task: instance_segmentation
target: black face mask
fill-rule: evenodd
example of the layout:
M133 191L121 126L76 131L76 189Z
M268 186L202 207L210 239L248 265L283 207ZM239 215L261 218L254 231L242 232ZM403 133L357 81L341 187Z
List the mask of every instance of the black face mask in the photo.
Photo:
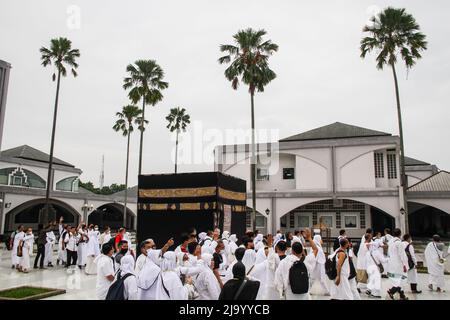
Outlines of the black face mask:
M128 249L121 249L120 252L121 254L125 255L128 251Z

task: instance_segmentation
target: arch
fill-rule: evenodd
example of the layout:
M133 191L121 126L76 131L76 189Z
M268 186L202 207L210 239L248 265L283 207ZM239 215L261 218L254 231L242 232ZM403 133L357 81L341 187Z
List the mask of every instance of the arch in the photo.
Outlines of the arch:
M78 176L71 176L62 179L57 182L55 186L56 190L61 191L69 191L74 192L78 191L78 186L79 180Z
M382 231L386 228L395 228L395 218L381 209L370 204L356 199L347 199L349 198L335 200L328 198L302 204L280 216L280 230L291 231L295 229L312 228L321 222L327 225L331 230L331 237L338 236L338 230L342 229L346 229L349 237L359 238L364 233L366 228L371 227L376 231Z
M28 187L37 188L46 188L46 181L40 176L36 173L21 167L8 167L0 169L0 184L9 185Z
M107 203L102 205L89 214L88 219L88 224L94 224L98 225L100 229L104 229L108 225L112 230L116 230L122 227L133 230L135 228L136 214L131 210L127 206L126 215L126 222L125 226L123 226L123 217L124 205L119 203Z
M31 227L35 230L37 230L39 223L43 223L41 213L45 206L45 198L40 198L38 199L30 200L15 207L6 214L5 225L4 231L6 232L14 230L21 224ZM60 217L62 216L65 222L70 224L77 225L80 220L81 216L71 205L59 200L51 198L50 201L50 209L53 213L56 221L59 221Z
M379 149L373 149L375 150L371 150L358 155L352 158L346 162L342 165L341 164L340 169L342 169L349 164L355 160L370 153L372 153L377 150Z
M450 238L450 216L449 212L444 211L437 207L426 204L413 201L408 201L409 222L410 232L412 236L429 238L435 234L439 234L441 237Z

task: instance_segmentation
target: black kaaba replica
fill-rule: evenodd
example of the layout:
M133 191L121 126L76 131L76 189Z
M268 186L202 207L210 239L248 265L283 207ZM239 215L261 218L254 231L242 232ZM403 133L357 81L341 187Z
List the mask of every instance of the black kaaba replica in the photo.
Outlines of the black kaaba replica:
M223 231L227 230L232 234L236 234L240 239L246 230L246 181L217 172L201 172L197 173L163 174L140 175L138 179L138 203L137 238L139 242L149 238L154 239L158 247L162 246L167 240L173 237L178 246L180 233L187 232L192 227L196 228L198 233L210 230L217 226Z

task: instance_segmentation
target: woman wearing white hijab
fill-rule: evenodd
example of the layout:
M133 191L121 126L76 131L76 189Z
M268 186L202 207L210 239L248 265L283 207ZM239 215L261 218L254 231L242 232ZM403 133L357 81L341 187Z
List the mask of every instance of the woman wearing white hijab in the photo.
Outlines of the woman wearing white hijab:
M199 295L198 300L218 300L220 293L221 289L216 277L212 270L212 263L213 256L208 253L204 253L201 257L201 268L202 270L195 279L195 287L197 290Z
M265 246L263 242L263 235L259 233L254 239L254 245L255 251L259 251L260 249L264 249Z
M254 281L256 280L260 282L260 284L256 300L262 300L266 291L267 281L267 273L268 263L267 256L269 253L269 247L265 247L257 251L256 256L255 263L253 268L248 275L250 279Z
M327 281L328 279L325 270L325 266L326 258L322 246L322 239L320 235L314 235L313 240L316 245L318 252L316 258L316 263L313 271L311 275L311 280L313 280L310 285L313 285L315 281L319 282L321 286L321 292L316 293L324 295L329 295L329 286Z
M129 274L124 281L124 300L137 300L138 296L138 292L137 279L134 272L135 265L135 261L133 255L127 255L121 258L120 265L120 274L121 278L122 278Z
M177 270L176 256L174 252L170 251L164 253L163 258L161 265L161 273L158 279L157 283L156 296L156 300L188 300L188 290L183 285L179 277L179 274Z
M138 289L138 294L139 300L155 300L156 298L157 281L160 275L161 270L159 266L158 267L159 261L160 250L147 249L146 262L141 270L138 275L137 281Z
M86 252L87 256L85 272L86 274L90 274L95 275L97 271L97 268L95 263L94 262L96 258L100 253L98 238L97 233L93 228L93 226L91 226L88 232L88 236L89 240L86 245Z
M238 247L236 243L238 239L237 238L236 234L232 234L228 239L229 241L228 245L229 251L228 261L230 266L235 260L235 252Z

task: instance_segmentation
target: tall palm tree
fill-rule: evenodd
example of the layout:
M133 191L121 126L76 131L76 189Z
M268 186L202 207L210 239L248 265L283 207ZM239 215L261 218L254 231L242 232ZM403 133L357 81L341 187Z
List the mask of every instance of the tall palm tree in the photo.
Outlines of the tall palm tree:
M55 69L52 75L52 80L57 81L54 108L52 131L51 138L50 153L48 169L47 183L44 214L43 221L45 223L56 218L54 217L50 218L50 193L53 183L52 173L56 125L59 97L61 74L64 78L67 74L67 70L66 67L70 67L72 75L76 78L77 74L76 69L78 65L75 59L80 57L80 53L78 49L72 49L72 42L66 38L59 37L50 40L50 48L42 47L40 49L42 65L46 67L54 64Z
M182 129L183 132L186 131L186 127L190 122L190 116L186 113L186 109L184 108L176 107L178 108L173 108L171 109L169 114L166 118L166 119L169 123L168 122L167 128L172 132L176 130L176 142L175 165L175 175L177 172L177 165L178 143L178 139L179 133Z
M399 54L403 60L407 69L411 69L422 56L420 52L427 49L426 36L420 32L420 28L415 19L411 14L406 13L405 9L388 7L378 15L371 18L371 26L365 25L362 31L370 34L361 40L361 57L365 58L367 54L376 49L377 53L376 61L378 69L382 70L385 66L389 66L392 70L394 79L397 107L397 111L400 141L400 152L401 186L404 201L403 206L405 218L405 232L409 233L409 224L406 192L407 186L407 181L405 171L405 161L404 142L401 111L399 89L395 65Z
M252 152L251 165L252 197L252 225L254 229L256 225L256 168L255 145L255 134L254 99L255 91L263 92L265 86L269 84L276 76L275 72L269 68L268 60L271 55L278 50L278 46L269 40L263 41L263 36L267 34L264 29L258 30L254 30L250 27L245 30L240 30L233 36L234 40L234 45L220 45L220 51L228 53L217 60L221 64L230 64L225 71L225 78L230 81L233 89L237 90L240 81L247 85L251 99Z
M130 63L125 70L129 73L129 76L124 78L123 88L126 90L131 89L128 95L131 101L135 104L142 100L142 118L145 119L145 109L146 105L151 105L153 106L163 99L162 90L168 88L168 83L163 80L164 76L164 72L160 66L153 60L137 60L134 65ZM142 171L143 139L144 127L145 122L141 128L140 126L140 136L139 159L138 171L140 175Z
M125 186L124 209L123 218L124 224L124 228L126 225L126 210L127 206L128 186L128 176L129 160L130 138L131 134L134 130L133 123L137 124L140 128L147 121L142 118L142 110L138 107L134 105L128 105L123 107L122 112L117 112L116 115L118 118L114 124L113 129L117 132L122 131L123 136L127 137L127 148L126 163Z

